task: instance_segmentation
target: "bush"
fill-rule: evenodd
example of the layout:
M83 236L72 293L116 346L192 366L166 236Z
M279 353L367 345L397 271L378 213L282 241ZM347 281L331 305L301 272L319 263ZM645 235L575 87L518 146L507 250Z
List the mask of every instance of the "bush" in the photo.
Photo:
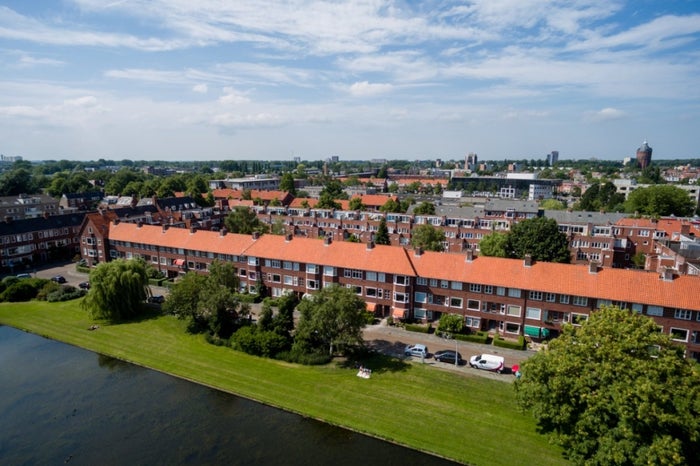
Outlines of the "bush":
M478 343L483 344L489 344L489 335L485 332L479 331L479 332L467 334L457 334L453 335L454 338L461 341L465 341Z
M281 360L288 362L306 365L323 365L329 363L332 359L330 355L326 353L317 352L311 353L307 353L291 350L278 353L275 358Z
M520 350L524 350L526 346L525 338L523 336L519 336L517 341L507 340L500 337L495 337L493 341L493 345L499 347Z
M85 290L78 289L72 286L59 286L58 290L54 290L46 295L46 300L49 302L59 302L66 301L79 298L85 295Z
M267 357L273 357L277 354L289 348L289 342L287 338L273 331L259 330L256 325L242 327L231 336L231 347L251 355Z
M256 294L246 293L241 293L236 295L240 302L243 303L250 303L248 304L260 302L261 298L260 295Z
M405 324L405 329L409 331L429 334L432 328L430 325L427 326L419 324Z
M38 278L29 278L27 279L22 279L15 282L4 290L0 296L2 301L13 302L28 301L35 298L39 292L46 284L49 280Z

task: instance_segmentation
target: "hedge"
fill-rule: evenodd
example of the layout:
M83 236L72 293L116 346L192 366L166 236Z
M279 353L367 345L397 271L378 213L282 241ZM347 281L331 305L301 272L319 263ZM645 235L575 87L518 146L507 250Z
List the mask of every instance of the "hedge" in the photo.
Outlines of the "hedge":
M454 338L461 341L473 342L483 344L489 344L489 337L488 333L479 331L479 332L468 334L454 334L453 337Z
M418 324L405 324L405 329L409 331L421 333L430 333L431 329L431 325L427 326Z
M526 349L526 344L524 336L519 336L517 341L508 340L502 339L504 338L498 337L494 338L493 343L494 346L511 349L522 350Z

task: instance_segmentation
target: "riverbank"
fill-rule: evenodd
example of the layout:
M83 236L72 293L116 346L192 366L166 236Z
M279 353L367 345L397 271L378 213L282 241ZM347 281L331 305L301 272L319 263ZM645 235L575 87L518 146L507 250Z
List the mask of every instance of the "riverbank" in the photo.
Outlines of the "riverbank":
M100 324L98 329L89 332L88 327L94 324L75 302L57 303L32 302L0 305L0 323L8 325L114 357L323 421L464 463L492 465L507 464L566 464L559 450L549 445L546 438L536 433L534 420L516 410L512 385L486 378L454 373L386 357L378 357L372 361L372 377L367 379L356 377L356 369L336 364L319 367L307 367L254 357L206 343L202 336L186 334L184 323L170 316L157 316L137 322L115 325Z

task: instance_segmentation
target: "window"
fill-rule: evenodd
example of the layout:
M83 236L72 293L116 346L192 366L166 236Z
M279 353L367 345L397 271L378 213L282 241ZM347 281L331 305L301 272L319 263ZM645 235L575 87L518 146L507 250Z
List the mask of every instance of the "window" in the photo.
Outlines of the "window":
M336 271L335 267L329 266L324 266L323 269L323 275L326 276L336 276Z
M271 274L271 281L274 283L281 283L281 275L277 274Z
M507 288L498 286L496 289L496 294L499 296L505 296L506 292L506 289Z
M361 296L362 294L362 288L363 287L354 285L348 284L345 286L350 289L356 294Z
M513 288L509 288L508 291L508 295L509 297L520 298L521 296L521 290L519 289Z
M414 301L418 303L423 303L427 302L427 294L424 292L415 292L414 295Z
M556 294L554 293L546 293L545 296L545 300L548 302L556 302Z
M597 308L601 308L604 306L611 306L612 304L612 300L602 299L598 299L597 302Z
M448 281L444 280L441 280L440 283L440 287L444 289L447 289L448 287Z
M573 325L580 325L588 319L588 315L584 314L571 313L571 321Z
M578 306L587 306L588 302L588 298L586 297L574 296L573 299L573 305Z
M680 309L676 309L674 312L674 316L676 319L687 320L691 320L692 316L692 311L688 310Z
M493 286L489 285L484 285L483 288L483 292L487 294L493 294Z
M481 285L479 284L470 284L469 286L469 290L470 292L479 293L481 292Z
M255 266L259 265L258 264L258 258L254 257L248 257L248 265Z
M663 308L659 306L653 306L649 305L648 307L647 305L647 315L650 316L663 316Z
M520 325L518 324L507 322L505 325L505 331L506 333L515 334L519 334L520 332Z
M508 305L507 308L507 315L511 316L518 317L521 315L521 306L513 305Z
M426 286L427 286L427 279L423 277L418 277L416 280L417 285Z
M543 300L543 293L539 291L530 291L529 294L529 299L534 300L540 301Z
M430 286L433 287L437 287L438 285L438 280L436 279L430 279Z
M473 328L480 328L480 318L472 317L465 317L465 326Z
M318 269L316 265L312 264L307 264L306 267L306 272L312 274L318 273Z
M450 297L449 299L449 303L450 307L461 308L463 303L463 302L462 298L454 297Z
M420 308L414 308L414 313L413 311L414 317L414 318L418 319L422 319L426 317L426 309Z
M284 275L284 284L287 285L296 285L296 277L291 276L287 275Z
M365 289L365 293L367 297L377 297L377 288L367 287Z
M462 283L460 282L452 281L450 284L450 288L453 290L462 290Z
M687 329L683 329L675 328L672 327L670 330L670 335L672 340L682 342L687 342L688 340L688 331Z
M394 300L395 302L404 303L408 302L408 298L407 300L408 295L404 293L394 293Z
M394 278L394 284L399 285L407 285L408 283L407 277L406 277L402 275L395 275Z
M524 316L528 319L539 320L541 319L541 309L528 307L526 310L526 316Z
M564 304L568 304L570 301L570 296L568 295L560 295L560 303Z
M307 280L307 289L317 290L319 287L318 281L316 280Z

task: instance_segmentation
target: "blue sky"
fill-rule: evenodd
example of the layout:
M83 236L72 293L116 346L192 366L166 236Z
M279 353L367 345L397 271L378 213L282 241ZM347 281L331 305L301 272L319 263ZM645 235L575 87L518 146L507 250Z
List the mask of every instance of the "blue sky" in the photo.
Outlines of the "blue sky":
M0 153L30 159L74 159L195 160L240 159L288 160L295 156L314 161L336 154L343 159L399 158L412 159L440 158L461 160L471 151L482 160L540 158L557 149L562 159L631 157L645 138L654 149L654 158L700 158L700 3L696 0L593 0L357 1L345 2L242 0L19 0L0 2Z

